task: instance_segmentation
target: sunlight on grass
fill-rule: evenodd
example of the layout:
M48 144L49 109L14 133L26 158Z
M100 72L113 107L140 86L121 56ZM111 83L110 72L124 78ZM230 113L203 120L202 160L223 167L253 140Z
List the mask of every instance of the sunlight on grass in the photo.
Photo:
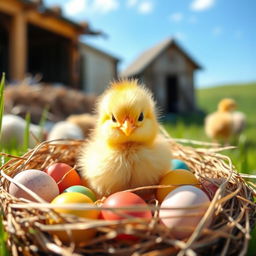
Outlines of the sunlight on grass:
M26 126L24 132L24 144L23 146L25 152L29 147L30 133L30 121L31 123L30 113L27 113L25 118L26 122Z
M5 256L9 255L9 254L6 247L6 242L7 234L8 233L4 232L2 221L2 211L0 208L0 254L1 256ZM0 86L0 134L1 132L2 124L2 120L4 108L4 100L3 96L5 80L5 74L3 74L1 79ZM0 149L2 149L1 145L0 144ZM4 162L4 159L3 160Z

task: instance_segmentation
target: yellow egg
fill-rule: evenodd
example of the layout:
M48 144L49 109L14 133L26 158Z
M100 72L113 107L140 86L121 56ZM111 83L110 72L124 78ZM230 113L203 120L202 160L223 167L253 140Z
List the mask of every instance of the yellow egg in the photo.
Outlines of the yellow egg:
M173 185L173 186L166 188L158 188L157 192L156 193L156 197L161 203L167 195L169 193L180 185L197 185L197 187L201 187L199 186L199 182L197 179L194 174L187 170L179 169L175 170L173 170L168 172L161 180L159 184L160 185Z
M51 203L55 205L56 205L55 211L59 213L71 214L80 217L88 219L97 219L99 215L99 211L95 210L87 210L69 209L61 208L61 205L68 204L93 204L93 201L87 196L83 194L76 192L67 192L62 194L61 194L54 199ZM96 232L94 229L88 229L84 230L73 230L70 232L61 231L57 231L51 232L53 234L57 236L61 241L65 243L69 242L73 242L76 244L85 243L91 239L95 236ZM57 223L62 223L62 221L56 221L50 220L50 224Z

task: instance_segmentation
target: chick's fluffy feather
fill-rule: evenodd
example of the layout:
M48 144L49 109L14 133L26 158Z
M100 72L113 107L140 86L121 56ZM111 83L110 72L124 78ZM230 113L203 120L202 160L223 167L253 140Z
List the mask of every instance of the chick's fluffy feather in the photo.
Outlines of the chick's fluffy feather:
M150 92L142 86L139 86L135 80L125 80L113 84L103 95L99 100L98 109L98 119L97 124L91 139L83 148L79 161L83 176L86 178L89 185L99 196L108 195L118 191L143 186L158 184L160 179L170 168L170 162L171 154L169 145L158 133L158 124L156 114L155 105ZM124 134L121 128L128 119L133 127L131 134ZM139 119L143 112L143 120Z
M112 194L112 193L123 190L148 185L153 185L158 183L160 178L169 168L170 161L169 146L158 138L153 145L149 147L140 145L133 145L122 148L114 148L97 140L90 142L84 150L83 158L81 158L81 163L83 167L83 173L92 189L100 196Z

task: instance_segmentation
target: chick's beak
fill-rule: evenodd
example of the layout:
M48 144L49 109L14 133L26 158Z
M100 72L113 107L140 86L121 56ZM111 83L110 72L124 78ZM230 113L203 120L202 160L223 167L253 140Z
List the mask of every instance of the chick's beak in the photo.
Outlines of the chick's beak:
M121 129L123 133L127 136L128 136L132 133L135 128L135 127L127 118L122 125L121 124L120 131Z

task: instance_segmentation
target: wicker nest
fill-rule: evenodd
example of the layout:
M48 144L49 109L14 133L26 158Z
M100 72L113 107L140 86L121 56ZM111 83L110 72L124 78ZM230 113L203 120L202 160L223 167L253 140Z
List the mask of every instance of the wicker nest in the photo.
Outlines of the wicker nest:
M170 143L174 157L185 161L200 181L207 180L211 182L218 179L222 181L205 214L191 236L187 239L181 241L174 238L169 230L160 223L158 216L159 205L157 201L153 200L150 206L154 214L150 223L136 219L137 225L130 224L130 219L118 221L92 220L79 219L74 216L59 214L66 224L58 225L48 225L49 217L59 215L52 209L50 204L28 202L11 196L7 191L13 176L26 169L42 169L55 162L64 162L72 166L76 166L76 160L82 141L66 141L62 143L44 142L21 157L14 157L1 168L1 194L2 209L4 213L3 221L4 227L8 234L7 244L13 255L133 255L155 256L160 255L210 255L242 255L246 254L251 231L256 219L254 198L255 194L255 185L244 180L235 170L229 158L219 153L220 149L194 146L185 146L170 139ZM80 229L93 228L97 230L97 236L88 243L78 247L74 243L64 244L55 236L50 234L54 230L69 230L73 228ZM135 242L122 241L114 239L119 234L128 234L135 235L139 239ZM76 205L81 209L91 209L92 206ZM211 226L205 229L205 223L212 219Z

